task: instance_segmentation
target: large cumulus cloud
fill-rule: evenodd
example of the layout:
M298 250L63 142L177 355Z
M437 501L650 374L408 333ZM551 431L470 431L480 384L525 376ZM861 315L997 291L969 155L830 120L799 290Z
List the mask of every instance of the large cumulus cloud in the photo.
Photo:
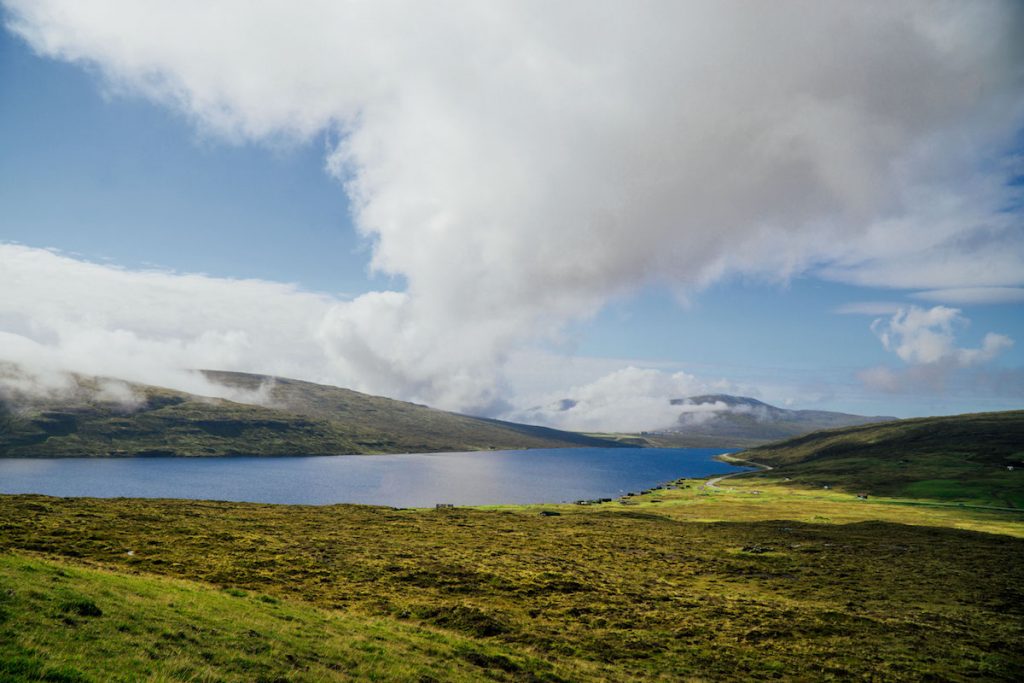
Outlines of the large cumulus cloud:
M492 405L500 396L500 366L507 353L525 341L555 333L566 320L592 315L607 299L653 281L686 293L737 272L779 278L803 271L854 283L916 289L1006 288L1024 284L1020 220L1007 210L1020 190L1006 181L1020 170L1011 148L1024 111L1020 7L1014 3L873 2L703 3L661 2L295 2L94 0L6 0L8 26L43 55L80 63L101 73L108 88L146 96L181 112L210 134L238 140L304 140L327 130L334 141L325 164L351 195L357 228L373 241L372 268L402 277L408 288L330 304L295 327L316 326L311 334L334 370L357 386L461 409ZM205 340L234 354L246 343L216 337Z

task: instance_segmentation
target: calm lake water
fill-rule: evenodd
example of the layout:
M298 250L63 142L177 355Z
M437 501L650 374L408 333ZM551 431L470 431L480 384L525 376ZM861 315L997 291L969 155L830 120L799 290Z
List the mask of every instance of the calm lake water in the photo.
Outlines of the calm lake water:
M358 503L402 507L428 507L438 503L468 505L548 503L617 496L681 477L699 477L741 469L711 459L718 454L735 452L729 449L688 449L580 448L370 456L266 457L0 459L0 493L37 493L60 496L179 498L294 504Z

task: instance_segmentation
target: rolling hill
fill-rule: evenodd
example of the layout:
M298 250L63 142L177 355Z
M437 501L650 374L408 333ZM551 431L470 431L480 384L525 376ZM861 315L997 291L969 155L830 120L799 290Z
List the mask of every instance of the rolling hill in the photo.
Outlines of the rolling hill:
M882 416L866 416L827 411L809 410L792 410L777 407L752 398L720 394L711 394L671 400L672 405L680 406L681 411L676 423L659 431L657 435L675 444L699 446L730 446L741 447L758 445L793 437L824 429L891 421L898 418Z
M614 442L564 431L462 415L340 388L289 379L239 373L204 371L209 380L259 396L262 406L200 396L158 387L118 383L119 394L130 394L130 401L112 399L103 392L109 380L75 376L75 387L57 396L40 397L14 393L0 394L0 457L81 456L168 456L360 454L588 446L616 446Z
M894 423L872 424L820 432L744 451L739 457L775 467L773 471L759 476L785 479L794 486L827 486L852 492L1024 508L1024 410L902 420Z

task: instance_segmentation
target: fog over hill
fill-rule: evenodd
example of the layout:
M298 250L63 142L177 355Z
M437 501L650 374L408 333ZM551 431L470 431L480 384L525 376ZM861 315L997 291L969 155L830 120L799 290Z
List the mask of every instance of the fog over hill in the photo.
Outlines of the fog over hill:
M898 420L890 416L866 416L819 410L793 410L776 407L753 398L719 394L709 394L670 400L671 404L680 408L680 413L675 423L657 431L674 436L718 442L724 445L747 446L801 435L819 430Z
M219 398L111 379L74 375L42 379L8 364L0 370L0 457L120 456L315 455L394 453L588 446L617 446L614 442L560 430L462 415L336 387L277 377L231 372L202 371L201 380L217 387Z

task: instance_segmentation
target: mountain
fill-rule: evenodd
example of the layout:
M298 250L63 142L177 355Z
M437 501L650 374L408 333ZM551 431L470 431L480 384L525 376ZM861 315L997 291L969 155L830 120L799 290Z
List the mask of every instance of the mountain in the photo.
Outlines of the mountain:
M752 398L718 394L710 394L671 400L672 405L680 406L681 411L676 423L662 430L654 436L695 445L744 447L771 442L825 429L892 421L898 418L879 416L872 417L827 411L782 409Z
M774 467L772 471L758 476L780 479L795 487L829 487L857 493L966 502L1024 509L1024 410L902 420L897 422L866 425L815 433L781 442L746 450L738 457Z
M93 377L73 376L72 385L56 393L18 391L16 382L8 384L0 396L0 457L81 456L175 456L357 454L455 451L620 445L600 438L546 428L456 414L406 402L364 394L347 389L284 378L229 372L203 371L207 378L261 405L190 394L184 392Z

